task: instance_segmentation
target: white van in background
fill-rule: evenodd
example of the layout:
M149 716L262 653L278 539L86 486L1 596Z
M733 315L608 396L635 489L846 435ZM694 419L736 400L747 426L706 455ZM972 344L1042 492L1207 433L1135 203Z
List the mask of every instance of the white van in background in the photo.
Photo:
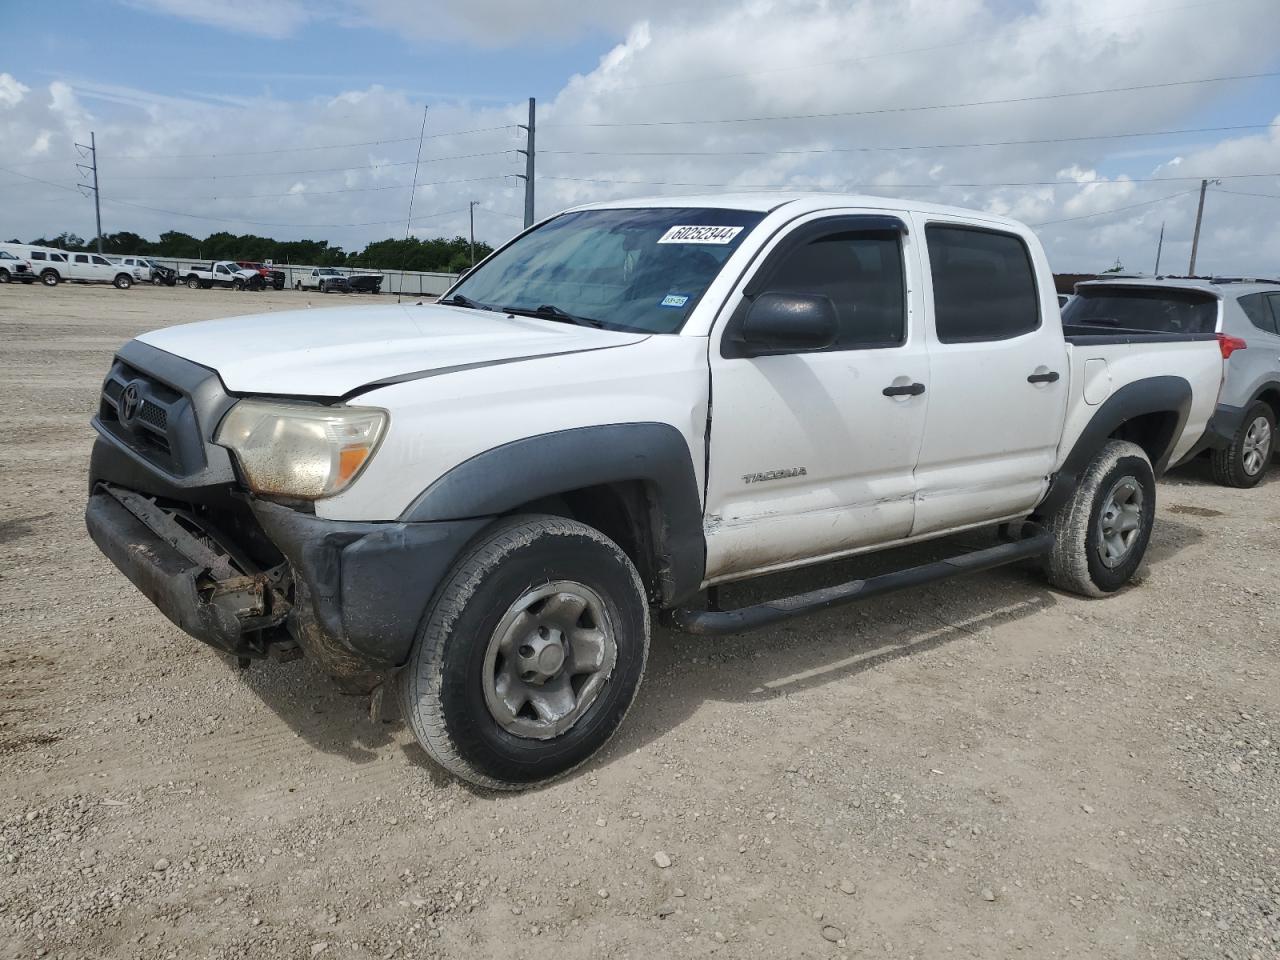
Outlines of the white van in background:
M65 280L111 283L121 289L128 289L134 282L133 269L116 263L102 255L90 252L72 252L53 248L21 244L3 243L0 247L18 257L30 261L34 271L44 285L52 287Z

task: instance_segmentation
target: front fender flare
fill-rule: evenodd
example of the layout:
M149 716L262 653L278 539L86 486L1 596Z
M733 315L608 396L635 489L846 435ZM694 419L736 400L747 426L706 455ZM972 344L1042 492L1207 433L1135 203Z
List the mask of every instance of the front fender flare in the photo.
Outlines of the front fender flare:
M632 481L642 481L650 495L660 594L664 605L673 605L697 592L705 574L706 548L702 525L702 503L691 454L684 436L673 426L655 421L591 426L556 431L516 440L473 456L438 478L409 505L399 519L409 522L453 520L501 515L529 502L591 486Z

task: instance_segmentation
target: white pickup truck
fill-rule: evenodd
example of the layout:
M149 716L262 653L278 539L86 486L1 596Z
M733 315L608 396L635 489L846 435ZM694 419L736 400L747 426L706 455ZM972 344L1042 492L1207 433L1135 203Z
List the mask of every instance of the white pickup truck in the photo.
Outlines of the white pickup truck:
M242 267L238 263L229 261L214 261L207 267L193 264L182 271L183 282L191 289L206 289L217 287L239 290L248 289L263 289L266 283L259 271Z
M1057 587L1093 597L1122 588L1142 561L1155 516L1156 476L1197 442L1213 411L1224 368L1216 336L1063 329L1045 253L1027 226L994 216L891 199L754 195L614 202L567 211L521 234L460 280L438 304L409 303L235 318L160 329L123 345L103 385L86 523L99 548L172 620L190 634L241 659L306 654L351 691L398 690L406 721L430 756L460 777L495 788L522 788L569 771L601 747L622 721L641 684L654 609L672 626L703 635L734 633L896 589L1019 560L1037 559ZM1002 533L994 544L950 559L740 609L719 610L716 585L987 525Z

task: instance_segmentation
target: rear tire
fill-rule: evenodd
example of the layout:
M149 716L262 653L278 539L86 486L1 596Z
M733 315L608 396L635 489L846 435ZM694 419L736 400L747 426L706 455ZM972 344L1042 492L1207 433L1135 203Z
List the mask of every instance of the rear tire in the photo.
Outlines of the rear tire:
M1276 417L1270 406L1260 401L1250 407L1231 442L1226 448L1213 450L1211 456L1212 476L1217 484L1238 488L1250 488L1257 485L1267 473L1273 455L1276 426Z
M200 285L198 278L194 276L189 276L186 281L186 284L189 289L194 290L199 289Z
M482 535L457 562L430 605L408 663L397 678L402 710L417 740L435 762L463 780L494 789L524 789L563 776L599 751L619 727L639 689L648 653L649 613L645 590L633 563L616 544L591 527L562 517L529 514L499 522Z
M1156 502L1156 487L1153 469L1145 451L1129 441L1109 440L1085 470L1069 500L1042 521L1055 536L1055 543L1045 565L1048 578L1054 586L1083 596L1098 597L1114 592L1130 581L1142 562L1152 531Z

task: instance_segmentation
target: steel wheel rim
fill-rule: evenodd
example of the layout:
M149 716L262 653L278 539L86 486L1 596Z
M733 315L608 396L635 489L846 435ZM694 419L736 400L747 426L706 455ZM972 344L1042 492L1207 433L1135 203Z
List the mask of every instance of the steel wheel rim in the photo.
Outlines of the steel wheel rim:
M603 600L593 589L575 581L554 581L528 590L509 607L494 632L486 649L482 680L487 709L500 726L509 733L527 739L548 740L571 729L593 705L605 688L617 660L616 633Z
M1270 454L1272 439L1272 430L1265 416L1258 416L1250 424L1243 439L1242 450L1242 459L1245 472L1251 476L1256 476L1264 467Z
M1135 477L1125 476L1116 481L1104 501L1097 525L1099 538L1098 551L1103 562L1107 567L1112 568L1122 563L1129 555L1142 530L1142 513L1145 495L1141 486Z

